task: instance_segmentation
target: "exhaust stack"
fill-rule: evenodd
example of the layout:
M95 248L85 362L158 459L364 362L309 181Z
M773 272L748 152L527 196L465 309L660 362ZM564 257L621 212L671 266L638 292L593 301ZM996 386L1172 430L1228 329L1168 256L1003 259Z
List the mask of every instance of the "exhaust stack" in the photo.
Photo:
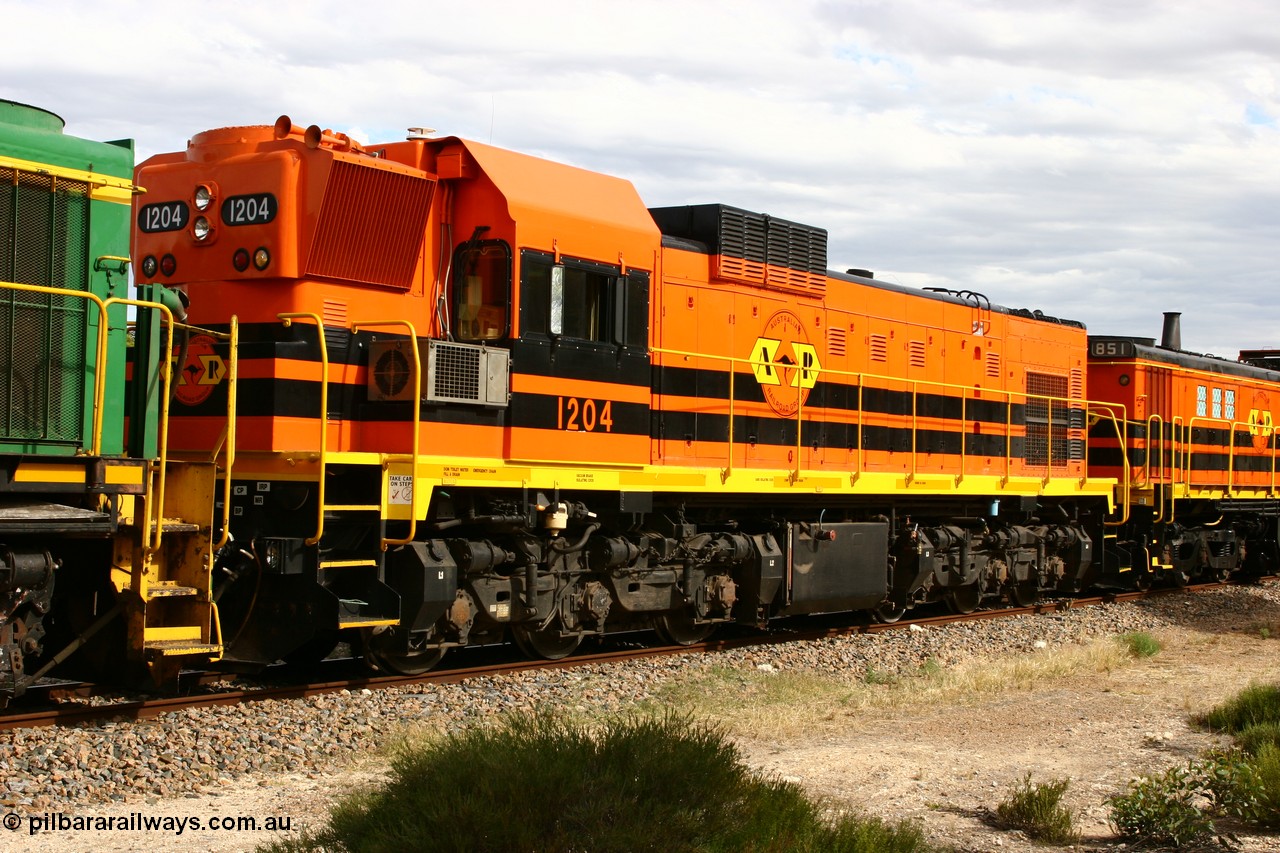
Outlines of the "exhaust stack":
M1162 349L1181 350L1180 320L1181 312L1164 312L1164 321L1161 344Z

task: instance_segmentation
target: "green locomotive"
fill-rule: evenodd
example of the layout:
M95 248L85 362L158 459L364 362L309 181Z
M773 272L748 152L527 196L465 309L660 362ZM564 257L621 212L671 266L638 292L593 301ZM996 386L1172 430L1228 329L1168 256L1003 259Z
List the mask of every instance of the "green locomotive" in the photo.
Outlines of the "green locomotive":
M99 143L63 133L64 120L43 109L0 100L0 706L65 660L99 678L172 681L183 662L219 656L215 609L210 593L215 464L172 463L165 460L168 372L164 367L182 330L183 304L177 293L147 288L130 299L128 276L134 153L132 140Z

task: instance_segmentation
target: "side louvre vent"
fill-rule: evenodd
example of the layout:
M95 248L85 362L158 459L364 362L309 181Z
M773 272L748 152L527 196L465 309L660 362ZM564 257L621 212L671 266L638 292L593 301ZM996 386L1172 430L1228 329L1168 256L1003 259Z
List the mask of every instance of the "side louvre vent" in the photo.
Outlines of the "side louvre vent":
M985 356L986 376L990 378L1001 378L1001 361L998 353L988 351Z
M908 354L909 366L920 368L926 367L926 346L924 342L920 341L910 341L908 344Z
M1084 382L1083 371L1074 368L1070 373L1069 386L1071 405L1069 412L1069 426L1073 429L1085 429L1086 415L1084 405ZM1071 458L1083 458L1074 456Z
M842 357L846 355L847 351L847 332L843 328L835 326L829 326L827 332L828 352L831 356Z
M875 334L871 334L868 340L868 348L870 361L883 363L888 361L888 345L886 336Z
M337 160L333 163L326 187L318 223L307 264L307 275L342 278L365 283L407 289L411 286L423 239L435 182L428 178L391 172L384 169Z

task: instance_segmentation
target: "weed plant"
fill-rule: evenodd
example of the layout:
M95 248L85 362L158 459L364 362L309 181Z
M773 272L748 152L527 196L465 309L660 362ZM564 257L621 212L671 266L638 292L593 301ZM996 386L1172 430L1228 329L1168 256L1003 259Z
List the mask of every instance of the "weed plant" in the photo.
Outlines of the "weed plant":
M1147 632L1132 632L1120 636L1119 640L1127 649L1130 655L1135 658L1142 658L1153 657L1161 651L1162 645L1157 639Z
M1206 794L1202 775L1193 762L1186 767L1175 766L1158 775L1142 777L1131 781L1128 792L1110 798L1110 820L1119 835L1146 845L1179 847L1205 842L1212 838L1216 831L1212 818L1201 806Z
M1255 810L1252 821L1262 826L1274 829L1280 828L1280 745L1272 742L1261 746L1253 758L1252 765L1255 776L1254 783Z
M1112 824L1122 836L1142 843L1177 847L1206 841L1217 834L1215 818L1230 817L1261 827L1280 828L1280 685L1252 685L1197 719L1207 728L1235 735L1237 745L1234 749L1213 752L1182 767L1173 767L1161 774L1132 781L1128 793L1110 798Z
M332 809L329 826L298 841L281 842L263 849L271 851L344 851L376 853L410 851L540 851L544 853L658 851L782 853L786 851L847 851L851 853L922 853L928 850L918 826L842 816L832 820L793 783L756 776L743 764L736 746L718 729L669 714L663 717L612 719L589 726L550 716L513 717L494 727L470 729L403 748L392 759L392 778L381 788L354 795Z
M1262 748L1269 745L1280 747L1280 722L1271 721L1248 726L1235 735L1236 743L1241 750L1250 755L1258 755Z
M1255 684L1245 689L1231 699L1202 716L1198 722L1215 731L1237 734L1253 726L1272 725L1280 724L1280 685L1267 685Z
M1075 829L1073 813L1062 804L1061 800L1069 785L1069 779L1059 779L1051 782L1032 785L1029 771L1022 781L1006 799L996 807L996 822L1004 828L1020 830L1032 839L1051 844L1075 844L1079 839L1079 832Z

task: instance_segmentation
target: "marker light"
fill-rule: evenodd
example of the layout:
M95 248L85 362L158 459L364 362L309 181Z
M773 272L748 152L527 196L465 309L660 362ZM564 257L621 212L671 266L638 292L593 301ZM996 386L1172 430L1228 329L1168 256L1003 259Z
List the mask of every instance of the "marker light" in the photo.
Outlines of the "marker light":
M253 265L257 270L262 271L266 269L270 263L271 258L268 250L264 247L260 247L254 252L253 259Z
M204 185L198 185L194 194L194 204L197 209L203 211L207 209L211 202L211 192L208 186Z
M193 233L196 239L201 241L207 239L211 231L211 226L208 219L203 216L197 216L193 223Z
M160 268L162 273L167 277L173 276L176 271L176 258L171 254L165 254L160 261Z
M158 262L154 255L148 255L142 260L141 268L143 275L148 278L154 277L158 269Z
M233 255L233 265L237 272L243 272L247 270L250 262L250 257L249 253L246 249L240 248L235 251Z

